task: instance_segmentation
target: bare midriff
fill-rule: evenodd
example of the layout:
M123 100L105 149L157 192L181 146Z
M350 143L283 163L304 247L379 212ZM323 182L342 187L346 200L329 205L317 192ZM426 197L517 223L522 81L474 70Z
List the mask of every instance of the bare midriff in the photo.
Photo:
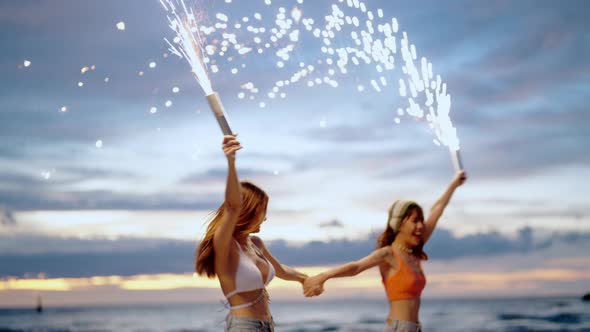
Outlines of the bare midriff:
M390 309L387 320L389 321L396 320L408 321L415 322L419 322L419 318L418 316L420 304L420 298L418 297L416 298L400 300L390 301Z
M232 306L236 306L245 303L256 301L261 296L261 292L264 292L263 298L259 301L252 305L247 307L235 309L231 309L230 314L233 316L246 317L264 321L269 321L272 319L269 306L269 299L267 291L259 288L258 290L244 292L234 295L229 301Z

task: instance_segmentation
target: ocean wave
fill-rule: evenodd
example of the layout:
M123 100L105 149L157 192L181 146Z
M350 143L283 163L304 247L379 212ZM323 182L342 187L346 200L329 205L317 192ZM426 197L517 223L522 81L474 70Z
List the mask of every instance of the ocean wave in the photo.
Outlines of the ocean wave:
M554 323L567 324L579 324L582 320L582 315L574 313L562 313L553 315L543 316L530 315L518 314L510 314L504 313L498 315L498 319L503 321L516 320L529 320L542 321Z

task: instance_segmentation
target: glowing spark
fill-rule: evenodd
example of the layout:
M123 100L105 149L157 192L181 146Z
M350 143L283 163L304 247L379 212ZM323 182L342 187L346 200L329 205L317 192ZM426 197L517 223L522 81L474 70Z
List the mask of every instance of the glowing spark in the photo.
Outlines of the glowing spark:
M217 19L224 22L228 22L228 18L225 14L221 13L217 13L216 16Z
M109 82L110 78L109 77L105 77L104 82L107 83Z
M67 106L63 106L58 110L63 113L64 113L68 112L68 110Z
M375 80L371 80L370 82L373 87L377 92L381 92L381 88L380 88Z
M157 112L157 108L155 107L151 107L150 109L150 113L153 114L155 114Z
M27 60L23 60L25 61L23 63L24 67L29 67L31 65L31 61Z
M289 34L289 37L291 41L296 42L299 40L299 30L295 30Z
M80 83L79 81L77 85L79 86L77 87L83 87L84 85L84 83L80 81Z
M45 180L49 180L51 176L51 172L49 171L43 171L42 170L41 175Z
M125 23L122 21L118 22L116 25L117 29L121 31L125 30Z
M241 55L248 53L253 50L251 49L253 48L249 48L243 47L245 48L240 48L238 52Z
M298 7L294 7L291 12L291 16L296 23L300 23L298 22L300 21L302 16L302 12Z
M86 73L89 69L90 68L86 66L82 68L81 69L81 74L82 74Z
M173 87L172 91L173 93L177 93L181 90L177 87Z
M203 52L202 47L202 43L195 15L192 9L188 9L183 0L161 0L160 2L168 14L169 26L176 34L174 41L177 45L176 46L167 39L165 39L169 46L169 51L181 58L183 58L188 62L197 81L207 96L214 93L209 79L207 75L206 65L202 58Z
M96 147L100 149L100 147L101 149L103 145L103 141L101 140L97 140L95 144Z
M425 57L419 58L415 45L411 44L405 31L399 36L400 28L396 17L387 17L381 8L370 9L367 0L341 0L332 2L330 14L323 16L326 20L319 24L310 18L304 18L299 5L287 9L277 6L271 25L265 27L260 12L248 12L236 22L231 23L225 14L216 14L217 22L210 27L204 26L195 31L207 34L218 33L211 38L213 44L208 47L204 64L211 63L211 70L217 73L220 59L229 62L233 60L232 49L240 55L274 54L276 58L272 61L282 74L288 72L288 76L275 79L276 83L260 95L272 99L287 96L283 91L290 84L306 85L313 88L319 85L339 86L337 79L340 73L346 75L353 67L369 66L377 75L355 85L359 93L371 88L377 92L385 92L391 88L409 103L402 108L398 108L394 121L399 124L405 114L419 118L425 118L436 136L436 141L452 149L459 148L458 138L449 117L450 97L442 80L433 73L432 65ZM318 58L309 60L318 68L301 63L290 63L298 43L309 36L317 43ZM251 82L241 88L247 91L238 93L238 98L256 100L259 90ZM399 61L403 78L399 82L387 80L387 72L395 69ZM231 31L233 27L238 30L243 27L252 37L247 41L240 40L245 31ZM267 6L277 5L270 0L264 0ZM160 0L170 5L173 0ZM176 4L183 4L182 0L175 0ZM252 44L257 52L251 52ZM258 101L260 107L266 105ZM176 44L182 41L177 37ZM297 0L298 5L304 0ZM349 38L347 45L345 37ZM232 68L232 73L238 73Z
M407 95L405 81L402 79L400 79L399 82L400 86L399 91L400 96L405 97Z
M149 64L149 68L151 68L152 69L156 67L156 63L154 62L150 62Z
M169 108L170 107L172 106L172 101L168 100L165 102L165 107Z

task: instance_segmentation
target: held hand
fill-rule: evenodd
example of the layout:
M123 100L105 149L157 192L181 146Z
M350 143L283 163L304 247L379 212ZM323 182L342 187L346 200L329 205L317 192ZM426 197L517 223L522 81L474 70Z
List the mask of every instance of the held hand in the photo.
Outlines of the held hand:
M323 291L323 285L325 281L320 274L312 277L308 277L303 284L304 294L307 297L317 296L321 294Z
M452 184L454 187L458 187L462 185L463 185L467 178L466 174L464 170L461 170L457 172L453 180L452 179Z
M241 149L242 147L240 143L236 138L237 134L235 135L225 135L223 140L222 147L224 153L228 159L229 160L234 160L235 158L235 153L236 151Z

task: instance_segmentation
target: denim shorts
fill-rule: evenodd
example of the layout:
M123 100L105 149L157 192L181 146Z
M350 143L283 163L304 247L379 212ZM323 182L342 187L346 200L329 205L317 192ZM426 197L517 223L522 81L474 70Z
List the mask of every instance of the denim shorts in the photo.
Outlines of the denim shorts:
M274 332L274 322L272 319L269 321L263 321L251 318L246 317L234 316L227 316L226 321L225 332Z
M418 323L409 321L393 320L389 321L389 319L385 327L384 332L421 332L421 325Z

